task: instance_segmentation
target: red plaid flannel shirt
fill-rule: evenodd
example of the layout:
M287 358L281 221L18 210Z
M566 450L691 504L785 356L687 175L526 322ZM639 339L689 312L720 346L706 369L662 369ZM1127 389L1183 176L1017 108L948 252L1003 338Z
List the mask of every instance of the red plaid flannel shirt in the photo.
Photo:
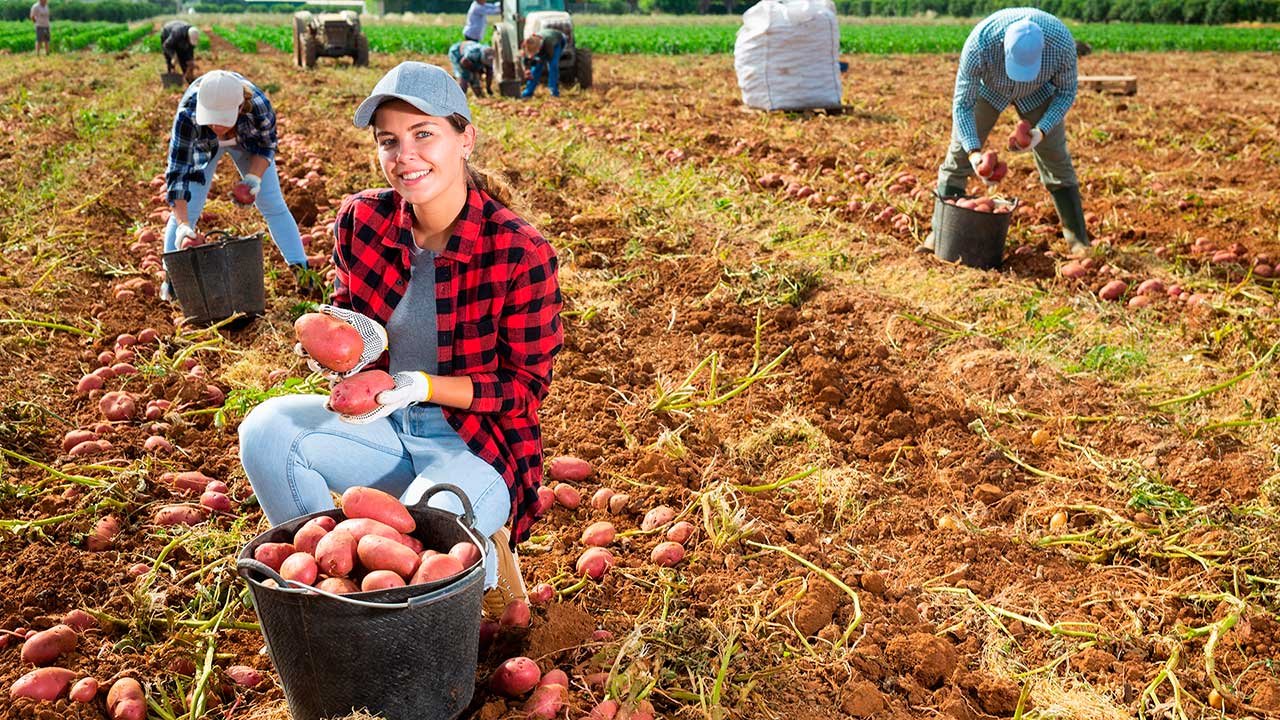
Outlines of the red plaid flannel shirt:
M472 188L449 241L435 262L440 375L471 376L475 396L469 410L442 407L443 414L475 454L491 464L506 480L512 499L512 544L525 540L536 517L537 493L543 475L542 444L537 409L549 390L554 356L562 348L561 295L557 278L558 261L554 249L534 228L482 191ZM392 189L364 191L346 198L336 220L334 261L338 272L332 304L359 312L385 324L406 292L411 270L412 216L410 206ZM386 368L389 359L385 353L376 366Z

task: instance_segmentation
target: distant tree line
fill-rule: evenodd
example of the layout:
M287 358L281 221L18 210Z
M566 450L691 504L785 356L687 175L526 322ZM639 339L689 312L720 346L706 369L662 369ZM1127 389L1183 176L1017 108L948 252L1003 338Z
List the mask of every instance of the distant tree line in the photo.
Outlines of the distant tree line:
M1006 7L1035 6L1065 19L1087 22L1121 21L1184 24L1220 24L1251 21L1280 22L1280 0L834 0L838 13L846 16L909 17L931 14L962 17L979 17ZM569 1L570 10L603 13L738 14L750 7L757 0L589 0L584 3ZM87 2L71 0L49 0L52 20L129 22L174 12L174 4L169 2L106 0ZM299 3L246 3L241 0L200 0L194 7L199 12L233 13L238 12L292 12L305 6ZM471 0L383 0L384 11L390 13L463 13ZM27 0L0 0L0 20L26 20L32 3Z

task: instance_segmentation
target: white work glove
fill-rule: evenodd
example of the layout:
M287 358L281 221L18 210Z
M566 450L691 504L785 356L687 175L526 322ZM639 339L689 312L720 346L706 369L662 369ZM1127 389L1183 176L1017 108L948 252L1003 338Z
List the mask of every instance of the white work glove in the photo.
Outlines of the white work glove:
M239 185L246 187L255 202L261 186L261 177L250 173L243 176ZM254 203L242 203L235 199L235 195L233 192L233 201L237 206L246 207Z
M1009 150L1014 153L1022 153L1031 151L1043 140L1043 132L1038 128L1032 128L1029 132L1031 140L1029 145L1022 147L1018 145L1011 136L1009 144Z
M300 343L295 343L294 353L300 357L306 358L308 367L314 372L319 373L333 382L360 372L365 367L378 359L388 348L388 338L384 327L376 321L360 313L326 304L319 304L315 310L340 320L357 329L363 342L362 352L359 360L353 368L345 372L338 372L325 368L308 355Z
M183 242L188 239L196 240L197 236L193 228L187 223L180 223L177 228L175 234L174 242L177 249L184 249Z
M339 414L340 420L353 424L364 424L387 416L396 411L416 403L429 402L433 395L433 385L429 375L423 371L398 372L391 377L395 382L395 388L380 392L376 398L379 407L367 413L355 416Z

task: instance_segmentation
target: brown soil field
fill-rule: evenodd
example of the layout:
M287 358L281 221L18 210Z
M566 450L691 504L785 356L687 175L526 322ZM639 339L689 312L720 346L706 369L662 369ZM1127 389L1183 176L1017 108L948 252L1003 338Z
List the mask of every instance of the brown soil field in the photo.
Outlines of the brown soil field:
M551 240L560 256L567 339L541 416L547 458L568 454L590 461L594 475L576 485L585 498L604 487L631 497L620 511L552 506L520 550L526 580L556 587L528 629L506 630L481 651L470 718L525 718L521 702L488 691L492 668L516 654L567 672L572 687L559 717L582 718L607 696L670 718L1244 718L1280 714L1277 523L1276 293L1267 273L1280 257L1280 156L1276 120L1280 73L1273 54L1100 54L1081 59L1082 74L1139 74L1136 96L1082 92L1066 122L1096 245L1083 277L1069 278L1054 209L1028 158L1016 158L1001 192L1017 198L1003 270L982 272L911 252L930 224L934 178L948 139L956 56L851 56L842 115L743 112L730 57L596 57L596 87L552 98L475 100L479 164L503 173L520 196L516 208ZM159 89L159 56L83 54L0 58L0 500L0 687L26 674L17 630L48 628L77 607L99 620L57 664L103 682L132 675L146 687L152 718L288 718L284 695L232 559L265 525L237 459L236 423L265 396L324 387L290 351L303 296L268 242L266 315L239 329L192 327L155 295L158 245L138 238L164 226L153 178L163 171L177 93ZM345 194L382 184L369 138L349 118L381 73L410 56L375 56L369 69L325 60L315 72L296 69L286 53L239 54L217 38L201 67L235 69L268 91L280 118L279 172L321 274L333 243L326 229ZM104 388L172 402L155 420L112 423L101 454L69 456L63 434L101 422L97 392L78 395L75 383L144 327L158 336L133 348L137 373L108 379ZM227 483L236 508L188 528L155 525L156 507L191 500L161 475L190 469ZM645 511L661 504L697 527L682 564L660 569L649 558L664 529L640 530ZM597 582L574 577L583 527L603 519L617 525L616 566ZM265 229L258 213L231 205L225 168L199 226L241 234ZM0 717L107 719L103 692L90 704L2 699ZM108 514L122 527L112 548L92 552L85 537ZM1189 292L1129 306L1145 279ZM230 665L257 667L266 680L251 690L227 679ZM1117 278L1128 286L1121 303L1098 300L1099 288ZM195 711L183 699L198 683L209 694ZM171 452L143 449L150 435L167 438Z

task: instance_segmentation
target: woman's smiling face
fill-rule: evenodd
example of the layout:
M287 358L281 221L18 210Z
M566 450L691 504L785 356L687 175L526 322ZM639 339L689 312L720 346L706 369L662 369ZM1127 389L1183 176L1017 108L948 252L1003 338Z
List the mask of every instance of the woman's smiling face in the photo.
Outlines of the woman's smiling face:
M469 124L461 133L445 118L428 115L401 100L392 100L380 106L374 115L375 140L377 144L379 163L388 182L405 200L414 205L426 204L457 185L466 183L465 161L474 146L475 130Z

